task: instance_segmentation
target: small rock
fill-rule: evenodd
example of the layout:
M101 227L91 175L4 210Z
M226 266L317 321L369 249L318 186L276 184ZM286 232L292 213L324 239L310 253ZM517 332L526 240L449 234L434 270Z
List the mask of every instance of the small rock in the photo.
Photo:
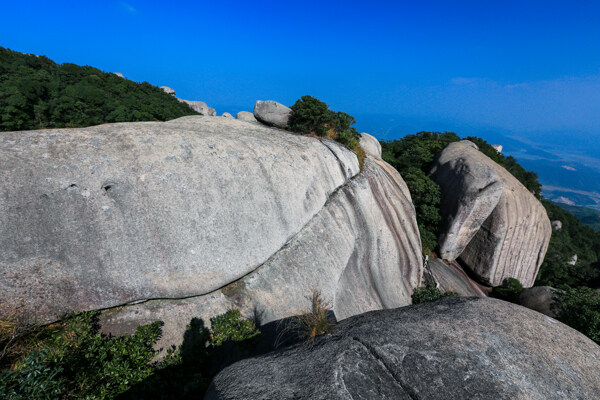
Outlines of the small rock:
M226 112L225 111L222 115L222 117L230 119L235 119L230 113Z
M503 146L498 144L494 144L490 146L495 149L498 153L502 153L503 147Z
M237 113L237 119L242 121L249 122L258 122L253 113L245 111L241 111Z
M555 231L558 231L562 229L562 222L559 220L555 220L551 222L552 226Z
M254 108L254 115L257 120L266 125L284 129L287 127L289 119L293 111L289 108L281 104L274 101L257 101Z
M578 261L578 257L577 254L574 254L571 259L568 263L568 264L573 266L576 265L577 261Z
M121 78L124 78L123 74L119 72L114 72L113 74Z

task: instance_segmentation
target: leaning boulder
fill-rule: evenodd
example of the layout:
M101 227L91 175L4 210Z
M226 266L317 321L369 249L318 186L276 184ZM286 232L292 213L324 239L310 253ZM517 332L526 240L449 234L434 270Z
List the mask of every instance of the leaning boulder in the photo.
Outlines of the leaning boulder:
M237 119L242 121L249 122L258 122L254 116L254 114L250 112L245 111L241 111L237 113Z
M257 101L254 108L254 117L260 122L266 125L284 129L287 127L289 119L292 114L292 110L289 108L281 104L274 101Z
M397 171L381 160L367 159L361 173L356 155L343 145L231 119L190 116L170 121L108 124L86 128L9 132L0 134L0 171L4 184L0 186L0 305L25 311L31 322L51 322L71 311L102 310L105 332L120 333L137 325L160 319L165 322L161 347L180 342L192 317L208 319L231 308L240 308L248 317L255 312L262 323L285 317L306 306L306 296L315 288L331 301L339 319L366 311L410 304L410 295L421 280L420 243L415 214L407 188Z
M176 94L175 90L169 87L165 86L161 86L160 89L161 89L166 93L175 96Z
M312 344L301 344L256 358L247 359L234 364L219 373L213 380L206 395L206 400L269 399L409 399L452 400L475 399L485 400L522 399L600 399L600 347L584 335L553 319L520 306L494 299L455 297L399 309L376 311L353 317L341 322L333 333L319 338Z
M438 155L430 172L430 177L440 185L442 196L440 209L442 217L442 226L439 240L441 257L450 260L460 259L464 265L472 271L484 285L499 286L508 277L516 278L526 287L532 286L547 249L552 229L546 211L540 202L510 173L479 151L476 145L468 141L464 140L450 144Z

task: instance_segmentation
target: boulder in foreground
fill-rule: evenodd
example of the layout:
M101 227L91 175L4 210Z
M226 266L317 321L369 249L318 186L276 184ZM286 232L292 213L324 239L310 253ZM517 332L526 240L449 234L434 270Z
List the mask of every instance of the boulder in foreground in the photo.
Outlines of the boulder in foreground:
M342 321L333 335L320 338L312 345L299 345L260 357L241 361L223 370L213 381L205 398L210 400L261 399L428 399L432 400L473 399L600 399L600 347L580 333L544 315L517 305L490 298L453 298L393 310L373 311Z

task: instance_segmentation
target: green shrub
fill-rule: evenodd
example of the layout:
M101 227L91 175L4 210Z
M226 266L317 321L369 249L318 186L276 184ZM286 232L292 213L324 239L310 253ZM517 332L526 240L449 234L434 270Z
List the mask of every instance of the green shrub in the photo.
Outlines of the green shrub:
M97 312L87 312L72 315L64 319L61 323L42 328L32 335L42 350L34 350L17 363L15 368L2 371L2 384L0 388L0 398L56 398L56 393L60 393L60 398L110 399L115 397L152 374L153 368L150 362L156 352L152 348L160 336L160 322L138 327L135 334L118 337L109 337L98 333Z
M458 294L454 292L450 292L444 293L434 286L430 284L425 284L427 285L416 288L411 297L413 304L417 304L427 302L434 301L443 297L450 296L458 296Z
M45 351L31 351L25 358L18 362L14 369L7 369L0 371L0 398L8 400L21 400L52 399L59 398L63 392L62 386L65 380L62 378L63 370L59 365L50 365L47 361L47 355Z
M519 280L515 278L506 278L503 282L501 286L492 289L492 296L496 298L511 302L519 305L519 294L523 291L523 287Z
M330 110L328 105L320 100L307 95L298 100L291 107L293 112L288 124L288 129L292 131L308 134L313 134L321 137L326 136L339 142L345 145L357 153L361 167L364 154L359 147L360 133L352 126L355 122L355 118L348 114L343 112L337 112Z
M288 124L288 129L296 132L307 133L312 133L318 136L325 136L329 130L333 128L335 117L335 113L329 109L328 105L320 100L308 95L304 95L290 107L293 111Z
M600 294L597 290L587 287L570 288L567 287L555 292L553 307L557 314L557 319L586 335L600 345Z
M239 310L233 309L221 315L211 318L211 325L210 344L214 346L219 346L227 341L240 342L252 339L256 339L260 334L260 332L253 321L248 319L243 318Z

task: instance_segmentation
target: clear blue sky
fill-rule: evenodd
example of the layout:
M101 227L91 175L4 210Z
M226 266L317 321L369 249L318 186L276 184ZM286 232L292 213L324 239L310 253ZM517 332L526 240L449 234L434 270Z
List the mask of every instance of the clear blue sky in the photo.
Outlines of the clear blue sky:
M46 55L56 61L96 66L106 71L120 71L129 79L174 87L178 97L251 110L256 99L273 99L288 105L306 93L328 102L334 108L358 116L376 113L394 115L397 121L412 121L404 129L434 130L455 130L468 135L489 129L536 139L552 131L600 142L600 1L460 1L176 1L0 1L0 46L23 52Z

